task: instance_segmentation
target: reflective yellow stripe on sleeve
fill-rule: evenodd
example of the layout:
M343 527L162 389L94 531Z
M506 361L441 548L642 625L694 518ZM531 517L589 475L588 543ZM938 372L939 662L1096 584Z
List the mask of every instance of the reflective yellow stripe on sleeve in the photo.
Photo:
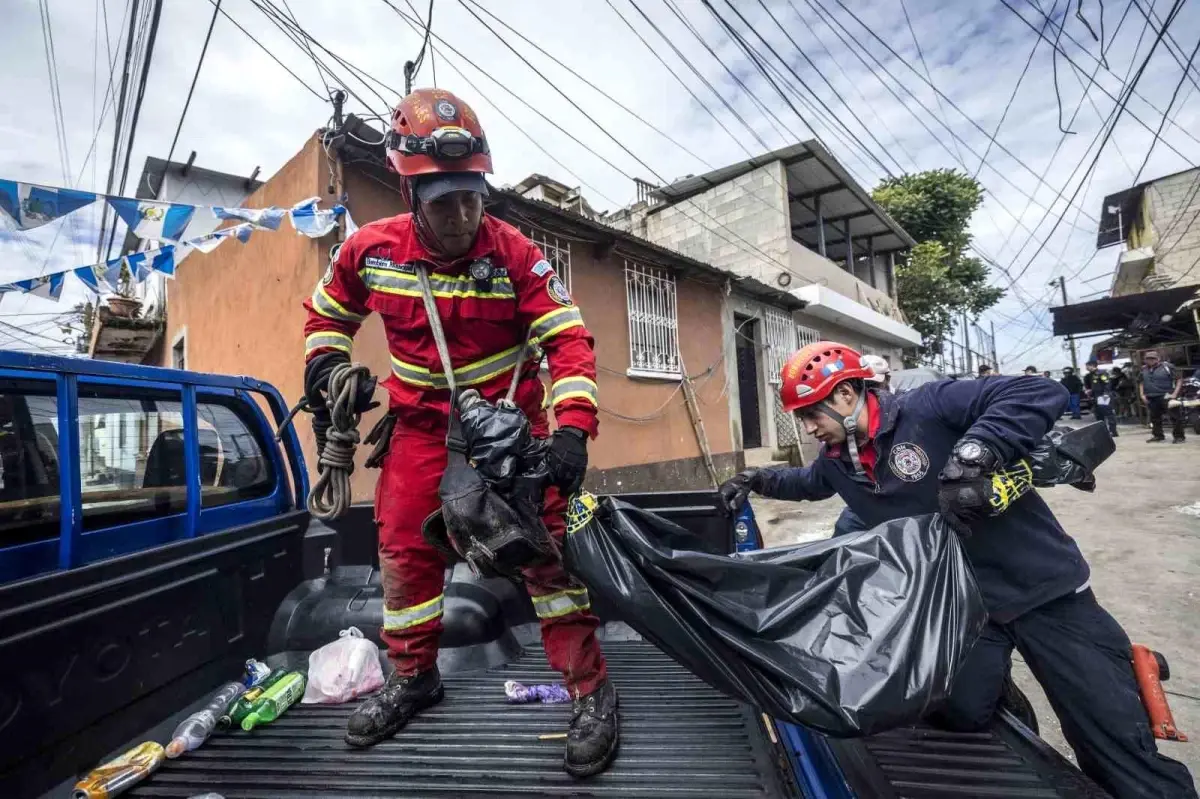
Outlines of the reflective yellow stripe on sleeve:
M537 616L541 619L550 619L590 609L590 600L586 587L576 589L570 589L542 596L531 597Z
M384 608L384 630L391 631L404 629L435 620L443 614L444 608L444 593L436 597L420 604L395 610Z
M306 337L305 344L305 358L317 349L326 348L336 350L351 354L353 339L348 335L333 331L321 331L313 333Z
M551 404L556 406L561 402L569 399L580 398L585 399L594 406L598 406L598 396L596 383L587 377L575 376L560 379L552 384L551 391Z
M567 329L584 325L581 313L576 306L555 309L535 320L530 327L530 333L531 339L539 343L549 339Z
M313 294L311 300L313 307L317 313L324 317L338 321L353 322L362 322L366 315L353 313L347 310L326 292L324 286L319 284Z

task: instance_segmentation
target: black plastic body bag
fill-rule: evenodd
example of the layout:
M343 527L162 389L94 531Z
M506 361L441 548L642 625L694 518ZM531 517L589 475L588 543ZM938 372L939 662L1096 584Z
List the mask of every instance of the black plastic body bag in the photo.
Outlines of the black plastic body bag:
M595 595L622 609L622 616L634 629L711 686L770 715L840 737L862 736L915 721L947 695L951 682L988 618L984 603L955 534L935 516L899 519L846 537L725 557L694 550L691 533L671 522L615 499L582 496L572 501L565 547L566 565Z

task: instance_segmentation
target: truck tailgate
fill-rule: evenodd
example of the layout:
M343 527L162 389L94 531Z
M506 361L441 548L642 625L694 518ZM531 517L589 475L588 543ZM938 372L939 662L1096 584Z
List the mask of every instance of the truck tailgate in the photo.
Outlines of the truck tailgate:
M539 741L538 734L566 731L570 705L509 705L504 702L503 681L511 679L527 683L556 682L561 676L549 668L541 647L529 647L517 661L482 672L446 675L446 701L419 716L395 738L365 750L353 750L343 742L344 726L355 705L298 705L273 724L248 733L217 734L200 749L164 765L153 778L129 794L138 797L188 797L212 790L228 799L310 797L594 796L599 797L777 797L793 795L759 715L703 684L645 641L607 641L604 645L611 677L620 692L622 723L621 751L609 772L584 782L575 782L561 770L563 740Z

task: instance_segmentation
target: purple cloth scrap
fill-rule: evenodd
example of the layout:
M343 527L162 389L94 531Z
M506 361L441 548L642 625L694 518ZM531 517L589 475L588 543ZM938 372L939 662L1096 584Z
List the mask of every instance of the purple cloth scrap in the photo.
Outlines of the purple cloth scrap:
M527 686L515 681L506 681L504 685L506 697L509 703L525 703L540 702L549 704L556 703L565 703L570 701L570 695L564 686L556 684L548 684Z

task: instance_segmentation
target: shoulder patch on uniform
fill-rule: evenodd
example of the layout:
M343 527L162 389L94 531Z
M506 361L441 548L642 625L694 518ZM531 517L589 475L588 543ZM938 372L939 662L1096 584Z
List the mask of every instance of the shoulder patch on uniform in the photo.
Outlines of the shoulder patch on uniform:
M925 477L929 470L930 463L927 455L921 447L909 442L903 442L893 445L889 457L889 465L893 473L902 480L909 482L918 482Z
M572 306L573 302L562 279L558 275L554 275L547 283L547 291L550 297L557 303L564 306Z
M334 280L335 266L336 262L343 244L344 243L337 243L332 246L329 251L329 256L328 263L321 280L321 285L327 286Z
M532 268L533 274L538 277L544 277L549 273L553 271L553 268L547 260L543 259L537 262Z

